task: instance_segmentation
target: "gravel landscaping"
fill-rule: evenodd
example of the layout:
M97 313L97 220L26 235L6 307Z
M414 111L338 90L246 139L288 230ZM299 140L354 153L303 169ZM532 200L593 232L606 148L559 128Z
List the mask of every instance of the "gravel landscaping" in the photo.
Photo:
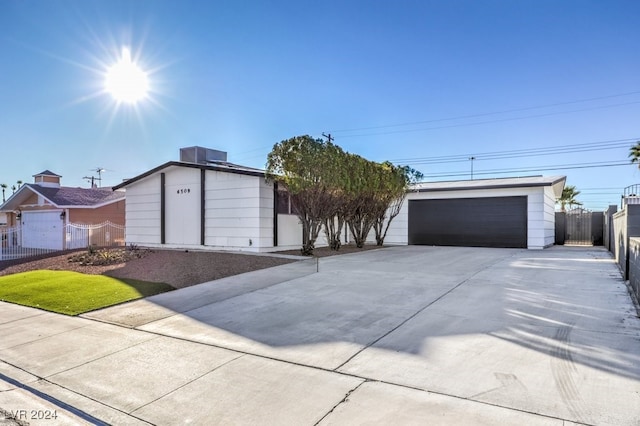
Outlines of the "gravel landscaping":
M194 251L162 250L145 250L145 254L138 258L132 258L126 261L109 265L84 265L80 262L71 262L68 258L74 254L67 253L42 259L26 261L8 266L2 266L4 262L0 262L0 276L4 275L41 269L74 271L90 274L102 274L119 278L129 278L154 282L164 282L176 288L180 288L247 272L293 262L296 260L247 254Z
M106 250L104 257L118 259L118 263L106 265L87 265L85 261L77 261L83 258L88 250L81 250L48 257L18 261L0 261L0 276L41 269L74 271L90 274L102 274L119 278L128 278L146 281L167 283L176 288L180 288L243 273L290 263L297 260L265 255L216 252L173 250L138 250L135 256L122 256L123 248ZM354 246L344 246L337 252L324 248L316 248L314 255L318 257L345 254L380 248L376 246L366 246L361 249ZM300 250L289 250L277 254L300 255ZM70 261L70 257L75 257L75 261ZM119 253L110 253L117 250Z
M338 251L332 250L328 247L320 247L314 249L313 256L308 257L323 257L356 253L371 250L377 249L384 248L383 246L371 245L366 245L361 248L359 248L351 244L346 245L342 245ZM296 255L300 256L302 252L298 249L294 250L282 251L276 252L279 254Z

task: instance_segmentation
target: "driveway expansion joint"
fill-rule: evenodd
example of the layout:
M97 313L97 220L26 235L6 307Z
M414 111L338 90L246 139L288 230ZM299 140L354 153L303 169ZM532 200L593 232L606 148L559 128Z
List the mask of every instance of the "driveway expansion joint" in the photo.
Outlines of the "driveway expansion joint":
M337 370L343 367L361 353L392 333L397 330L408 322L433 305L484 271L504 261L505 259L514 257L517 254L513 253L512 255L500 259L494 262L491 262L464 279L436 298L417 310L416 312L411 315L394 327L369 343L364 347L351 356L344 362L333 370Z
M129 349L133 347L138 346L142 344L159 338L161 336L155 336L145 340L141 341L111 352L105 354L96 358L91 359L81 363L73 366L53 373L42 379L45 380L56 375L78 368L96 361L102 359Z
M146 403L130 411L128 414L131 415L137 411L151 404L156 402L161 399L183 388L205 376L245 356L245 354L241 354L221 364L210 370L205 372L197 377L184 383L176 388L164 394L159 396L153 400Z
M68 404L52 396L33 387L0 373L0 380L10 384L31 394L39 399L44 400L77 417L94 425L105 426L110 425L86 412ZM58 386L60 386L45 379L28 372L27 372L37 378L37 382L44 382ZM4 362L7 364L15 368L26 372L27 371L12 364ZM67 389L73 393L78 394L77 392Z

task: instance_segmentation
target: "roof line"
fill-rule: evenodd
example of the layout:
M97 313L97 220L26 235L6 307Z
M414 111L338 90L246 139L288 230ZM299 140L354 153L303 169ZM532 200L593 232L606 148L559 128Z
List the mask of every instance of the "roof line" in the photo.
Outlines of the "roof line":
M124 200L124 197L116 198L111 200L103 201L99 203L88 205L72 205L60 204L56 203L49 198L37 189L41 187L36 184L24 184L13 194L4 203L0 204L0 208L1 207L9 203L19 194L24 191L23 188L27 188L33 193L45 199L53 208L62 209L75 209L79 208L84 209L94 209L98 208ZM70 188L69 186L64 188Z
M492 182L496 181L507 180L519 179L540 178L545 176L543 175L528 175L524 176L511 176L480 178L472 179L473 182L486 181L492 181ZM436 183L440 184L445 183L452 183L469 181L469 179L458 179L456 180L441 180L418 182L421 184L427 184Z
M59 208L68 209L94 209L98 208L121 201L123 201L126 199L123 197L119 198L118 198L100 203L101 204L87 205L55 205Z
M9 203L22 192L23 192L25 187L30 190L37 195L41 196L42 197L48 201L49 203L58 208L60 208L58 205L44 195L32 187L36 184L24 184L14 193L2 204L0 206L1 207Z
M517 183L508 183L489 185L491 184L483 185L469 185L457 187L422 188L413 189L412 192L433 192L456 191L470 190L489 189L521 188L542 187L553 186L561 182L566 180L566 176L559 176L558 178L552 181L543 182ZM432 182L439 184L448 182ZM448 181L452 183L457 181Z
M60 206L48 198L43 194L33 187L36 186L35 184L32 186L30 183L29 185L23 185L30 189L38 195L41 196L51 204L57 207L58 208L60 208Z
M262 177L266 176L264 172L246 170L236 169L231 169L219 166L206 164L208 165L194 163L190 163L178 161L169 161L150 170L125 181L113 187L114 191L125 187L130 184L143 179L159 171L172 166L192 168L204 170L208 170L239 174L258 177Z

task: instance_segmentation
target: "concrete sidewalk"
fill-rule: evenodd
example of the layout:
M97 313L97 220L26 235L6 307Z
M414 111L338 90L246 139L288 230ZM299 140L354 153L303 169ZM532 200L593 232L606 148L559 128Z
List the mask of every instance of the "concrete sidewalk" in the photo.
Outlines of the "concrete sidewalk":
M440 247L400 247L322 259L317 273L301 264L285 265L258 273L188 288L77 317L68 317L0 302L0 409L10 413L25 413L23 420L32 424L434 424L552 424L636 425L640 423L640 323L619 272L608 253L600 248L557 248L541 251ZM56 412L56 421L30 418Z

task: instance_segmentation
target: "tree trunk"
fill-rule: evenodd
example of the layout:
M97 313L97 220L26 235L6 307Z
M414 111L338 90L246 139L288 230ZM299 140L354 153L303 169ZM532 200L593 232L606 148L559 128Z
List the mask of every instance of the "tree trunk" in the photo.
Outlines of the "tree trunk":
M340 249L341 245L341 236L342 230L344 223L344 219L339 215L333 218L326 219L324 223L324 227L326 238L330 248L336 251Z
M302 255L308 256L313 254L313 251L315 247L315 243L319 234L321 227L322 223L320 221L303 216L298 216L302 222L303 232L303 242L301 250Z
M349 228L354 238L357 247L360 248L364 247L368 235L371 229L374 224L374 220L368 214L364 213L359 213L354 215L350 218L348 222Z
M386 234L386 230L385 230L383 235L382 229L384 222L385 217L381 217L383 218L377 218L374 224L376 243L377 246L382 246L384 243L384 239ZM387 228L388 230L388 225Z

